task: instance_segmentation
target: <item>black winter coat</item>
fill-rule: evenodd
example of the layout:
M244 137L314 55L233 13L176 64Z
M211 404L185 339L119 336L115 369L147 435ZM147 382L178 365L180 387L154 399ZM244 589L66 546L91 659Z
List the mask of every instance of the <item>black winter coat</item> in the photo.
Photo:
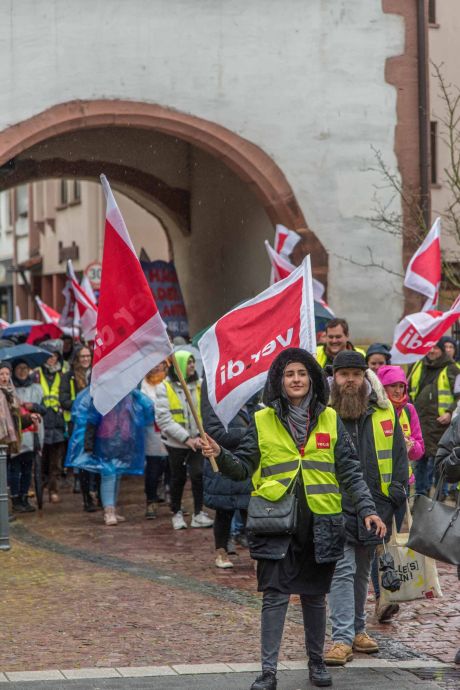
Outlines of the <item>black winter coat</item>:
M447 482L455 483L460 482L460 413L453 420L441 438L435 458L435 469L437 473L443 471Z
M366 414L356 421L344 421L345 428L349 434L357 451L360 462L362 475L371 493L377 509L377 513L387 526L387 537L391 535L392 521L395 510L406 501L408 476L408 466L407 451L401 426L397 420L394 431L393 450L393 463L392 480L389 490L389 497L385 496L382 492L373 434L372 415L377 406L375 397L371 394L370 403ZM342 491L343 498L342 502L346 523L347 541L373 544L380 543L380 539L369 535L361 520L357 515L353 503L347 493Z
M286 430L290 433L287 417L287 403L281 395L281 383L282 373L288 361L297 361L304 362L310 374L315 394L310 409L311 417L308 435L312 433L317 425L319 415L325 408L328 396L328 389L321 368L306 351L292 348L283 352L272 364L264 392L264 403L272 407ZM337 416L337 440L335 451L336 476L341 487L350 494L351 500L362 521L366 516L376 513L374 502L363 478L355 450L341 421ZM342 557L345 534L342 515L322 515L312 514L313 528L314 556L317 563L327 563L337 561ZM260 463L260 453L256 426L254 420L235 454L224 448L216 460L220 470L232 479L243 480L253 475ZM288 535L261 537L250 536L249 541L252 558L273 560L282 559L286 556L292 537ZM302 533L302 523L297 532Z
M226 510L247 509L251 492L253 488L251 479L242 482L233 480L220 473L215 473L209 462L205 461L203 475L204 503L208 508ZM236 450L247 431L255 409L254 405L249 404L246 411L241 411L229 424L227 432L215 413L209 401L206 382L204 378L202 385L201 398L201 412L205 431L218 443L231 451Z
M60 443L66 441L66 429L62 410L54 411L51 407L47 407L46 412L43 417L44 429L44 445ZM42 370L48 383L50 389L56 375L55 373L50 374L44 366ZM62 372L58 373L62 378Z
M437 421L439 415L438 406L438 389L437 382L442 370L447 366L447 372L450 388L456 401L460 396L454 392L456 379L460 372L456 364L444 353L439 359L431 361L425 356L423 360L422 370L418 395L413 401L418 414L425 446L425 456L436 456L437 446L447 427ZM453 412L457 406L455 401L447 411Z

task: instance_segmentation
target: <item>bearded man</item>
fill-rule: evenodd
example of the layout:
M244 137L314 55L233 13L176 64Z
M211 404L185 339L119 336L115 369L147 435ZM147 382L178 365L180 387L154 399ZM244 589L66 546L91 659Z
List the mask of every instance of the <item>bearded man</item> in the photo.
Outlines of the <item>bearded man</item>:
M331 404L343 422L360 460L362 473L374 500L379 515L387 527L387 538L391 534L392 520L395 511L405 501L408 478L408 462L403 433L393 408L375 374L368 369L364 356L355 351L341 351L333 361L333 378L331 386ZM377 642L367 635L365 610L371 567L376 545L381 541L373 533L363 529L347 494L343 493L342 502L346 531L346 541L343 559L337 562L329 597L329 607L332 626L332 644L325 656L325 662L329 665L344 665L353 658L353 651L368 653L379 652Z

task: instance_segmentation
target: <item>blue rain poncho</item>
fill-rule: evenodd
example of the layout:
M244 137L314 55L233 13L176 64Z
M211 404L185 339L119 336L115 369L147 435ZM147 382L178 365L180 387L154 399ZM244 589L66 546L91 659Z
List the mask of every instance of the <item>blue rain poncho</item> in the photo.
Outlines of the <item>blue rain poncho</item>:
M74 429L68 445L65 466L82 469L106 475L115 474L130 474L141 475L144 471L145 456L144 441L144 427L153 423L154 419L153 405L149 398L136 389L120 401L107 415L103 416L94 407L88 386L77 396L72 409L72 418ZM84 451L84 441L87 424L92 424L97 428L94 452L90 454Z

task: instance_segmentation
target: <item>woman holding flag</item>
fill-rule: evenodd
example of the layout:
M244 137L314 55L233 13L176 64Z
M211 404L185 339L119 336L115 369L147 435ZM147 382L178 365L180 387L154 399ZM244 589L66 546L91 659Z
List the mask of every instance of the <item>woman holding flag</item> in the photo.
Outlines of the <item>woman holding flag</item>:
M251 686L251 690L274 690L277 684L276 675L278 656L290 594L300 594L304 621L306 645L309 658L309 678L315 686L328 686L332 684L331 675L322 661L326 624L325 596L329 590L336 562L343 554L344 530L340 490L349 492L359 517L369 530L374 525L380 537L385 535L385 526L376 514L374 503L361 474L360 466L348 437L334 410L327 407L328 389L321 368L309 352L296 348L287 348L272 362L264 391L265 409L256 412L248 432L234 454L221 447L209 436L201 448L205 457L215 456L220 471L231 479L242 480L252 477L255 489L253 494L275 504L289 494L295 495L297 507L297 527L293 534L279 533L260 535L248 534L251 556L257 560L258 590L263 592L261 628L262 644L262 673Z

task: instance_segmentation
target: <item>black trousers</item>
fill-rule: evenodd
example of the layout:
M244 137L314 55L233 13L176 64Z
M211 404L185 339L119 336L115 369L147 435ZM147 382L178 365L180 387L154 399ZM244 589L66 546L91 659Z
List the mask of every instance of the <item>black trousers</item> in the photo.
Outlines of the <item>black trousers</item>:
M290 595L271 589L266 589L263 594L263 599L261 623L261 645L262 669L276 671L279 652ZM318 661L323 659L323 655L326 627L326 600L325 595L302 595L300 597L302 608L305 636L306 653L312 661Z
M177 513L181 508L183 492L187 478L187 469L190 476L194 505L194 515L198 514L202 510L203 504L203 467L204 459L201 453L187 449L167 447L170 469L170 475L171 509L173 513Z
M169 483L169 475L168 460L166 456L155 456L147 455L145 465L145 484L144 484L147 503L156 502L158 501L158 496L157 492L159 483L163 475L165 475L165 483ZM168 481L166 481L167 475L168 477Z
M227 545L230 537L231 525L235 510L216 509L213 528L214 533L215 545L216 550L222 548L227 550ZM244 523L246 523L247 515L247 510L240 510L241 516Z

